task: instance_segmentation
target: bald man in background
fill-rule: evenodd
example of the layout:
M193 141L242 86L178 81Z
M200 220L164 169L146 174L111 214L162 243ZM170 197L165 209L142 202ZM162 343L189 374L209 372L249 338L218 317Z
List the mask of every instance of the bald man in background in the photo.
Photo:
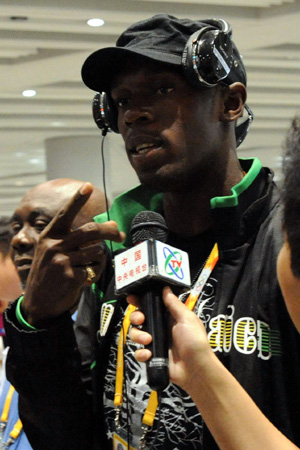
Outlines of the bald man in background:
M11 256L20 278L24 291L40 234L51 221L56 214L75 194L84 182L76 179L64 178L58 178L35 186L26 193L17 207L13 215L11 224L13 236L11 242ZM72 228L75 229L92 221L95 216L103 213L106 209L106 203L104 193L98 188L94 187L93 193L73 221ZM14 392L6 426L3 435L3 442L8 442L11 438L10 450L18 447L27 450L32 448L29 443L26 436L21 427L16 439L10 434L13 428L17 425L19 417L18 412L18 394ZM74 326L77 330L78 343L87 372L91 363L91 346L83 345L80 332L85 318L82 314L80 323L75 322ZM9 390L13 389L3 373L2 380L3 387L0 398L0 415L2 414ZM90 299L84 288L72 312L76 309L79 303L79 308L84 308L84 302Z
M85 182L79 180L66 178L60 178L45 182L34 187L27 192L14 212L12 219L13 236L11 244L12 248L12 257L22 282L23 287L25 286L30 269L37 241L41 232L48 224L56 214ZM87 202L80 211L73 221L73 229L77 228L89 222L93 221L93 218L106 210L104 193L98 188L94 187L93 193Z

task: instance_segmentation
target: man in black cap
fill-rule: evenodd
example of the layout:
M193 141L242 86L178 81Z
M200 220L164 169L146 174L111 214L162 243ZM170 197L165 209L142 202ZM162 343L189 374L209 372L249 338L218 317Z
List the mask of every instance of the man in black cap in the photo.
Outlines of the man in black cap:
M141 185L116 199L110 211L111 222L105 214L95 219L95 223L70 233L71 220L91 193L92 187L87 183L41 235L25 296L7 312L6 325L11 347L7 368L8 375L20 393L20 409L25 428L34 448L53 449L87 449L93 441L96 448L117 448L119 444L131 448L212 450L218 448L190 397L173 383L157 395L148 386L145 367L134 359L135 344L127 338L130 310L126 312L126 298L116 297L109 251L97 250L96 242L113 241L114 251L132 245L129 233L131 220L142 210L153 210L163 214L169 231L168 244L188 252L193 283L192 290L181 298L204 322L212 349L272 422L292 440L299 443L300 388L298 355L299 339L286 310L276 278L276 258L282 243L279 195L272 181L272 173L256 159L238 160L235 149L246 136L252 114L246 104L246 72L238 51L231 38L231 27L223 20L190 21L162 14L135 24L122 34L114 48L102 49L92 54L82 66L83 81L92 89L101 92L95 99L95 118L104 135L109 128L122 134L129 161L138 174ZM97 338L95 360L91 365L92 386L80 380L80 356L72 329L68 312L89 272L85 276L85 265L94 268L96 283L93 288L97 312L85 311L92 343ZM25 350L29 344L36 349L34 360ZM237 123L246 108L248 116L244 124ZM93 389L94 409L90 403L88 392ZM56 290L50 289L56 278Z

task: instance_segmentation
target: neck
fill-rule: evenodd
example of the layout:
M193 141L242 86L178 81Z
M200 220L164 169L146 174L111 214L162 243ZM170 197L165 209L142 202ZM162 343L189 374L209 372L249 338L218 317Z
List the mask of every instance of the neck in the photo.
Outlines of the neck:
M189 237L199 234L210 228L213 224L210 206L210 202L208 198L200 193L193 195L190 193L166 193L164 196L164 214L168 229L176 234Z
M244 175L238 163L227 172L219 175L217 169L207 178L208 182L189 190L185 192L169 192L164 194L164 213L167 225L169 230L179 235L190 237L201 233L209 229L213 226L213 216L211 210L210 200L217 196L226 196L231 195L231 188L241 181ZM214 180L213 184L210 180Z

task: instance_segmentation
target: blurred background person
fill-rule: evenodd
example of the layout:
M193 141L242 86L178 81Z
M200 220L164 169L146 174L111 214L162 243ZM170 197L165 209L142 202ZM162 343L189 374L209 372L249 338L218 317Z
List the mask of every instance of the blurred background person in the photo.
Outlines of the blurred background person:
M16 269L11 258L10 251L10 244L12 236L11 222L11 218L3 215L0 219L0 287L0 298L1 304L6 303L13 300L20 295L22 291L19 277Z
M17 278L21 279L23 290L27 289L26 284L39 235L57 213L84 183L80 180L65 178L59 178L38 185L29 190L22 199L8 222L11 234L6 250L9 251L9 244L11 244L11 265ZM10 443L9 450L17 449L28 450L32 448L28 441L19 418L18 407L18 394L6 379L5 372L5 366L2 373L2 391L0 397L0 410L1 424L0 431L3 443ZM94 216L103 213L106 209L106 203L104 195L99 188L94 187L92 195L76 217L73 223L74 229L92 221ZM80 347L88 368L90 364L90 349ZM12 300L21 295L21 286L18 291L10 293L15 296L8 300ZM7 352L7 348L4 354L4 363ZM75 325L80 327L80 323Z
M277 268L278 276L281 288L288 310L295 325L300 333L300 116L297 116L293 119L291 127L287 134L283 164L283 168L284 180L282 192L284 207L284 213L283 222L285 241L278 258Z
M11 218L3 215L0 219L0 337L1 335L0 344L0 357L1 357L3 348L5 347L5 335L3 325L3 312L9 301L12 301L20 295L22 291L19 275L11 258L10 251L10 244L12 236L11 222Z

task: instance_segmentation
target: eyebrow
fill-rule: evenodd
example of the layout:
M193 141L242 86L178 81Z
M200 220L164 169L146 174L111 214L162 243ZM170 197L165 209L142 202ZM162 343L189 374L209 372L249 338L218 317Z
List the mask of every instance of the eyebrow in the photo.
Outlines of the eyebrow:
M38 216L45 216L47 219L52 220L52 219L54 216L55 215L50 215L46 208L37 208L33 210L32 210L29 215L28 218L29 220L34 218ZM16 213L14 213L11 220L21 220L21 218L20 214Z

